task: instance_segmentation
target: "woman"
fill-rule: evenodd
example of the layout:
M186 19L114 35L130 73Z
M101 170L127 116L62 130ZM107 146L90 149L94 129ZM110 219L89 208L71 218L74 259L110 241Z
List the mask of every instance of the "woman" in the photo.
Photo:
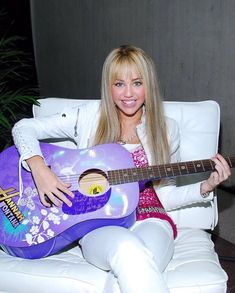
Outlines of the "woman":
M51 117L36 119L24 119L16 124L13 129L13 137L25 167L30 169L34 178L42 204L48 207L53 204L59 207L63 201L69 206L73 204L64 193L72 198L73 194L69 188L69 184L61 181L47 166L39 147L38 139L68 137L74 140L79 148L84 148L94 145L115 142L122 144L132 155L136 167L179 161L179 134L176 122L164 116L162 103L154 65L152 59L142 50L133 46L125 45L113 50L105 60L102 73L101 101L82 106L78 109L69 109L62 113ZM88 262L111 273L103 292L112 292L114 287L124 293L135 292L169 292L163 277L162 273L172 257L174 248L174 239L177 234L176 226L166 212L166 210L193 203L212 199L210 192L219 184L230 176L230 168L222 156L218 154L212 159L215 163L215 170L205 181L181 187L176 187L173 180L162 180L158 182L147 183L141 192L138 206L136 211L137 221L130 229L114 226L102 227L88 233L80 241L84 256Z

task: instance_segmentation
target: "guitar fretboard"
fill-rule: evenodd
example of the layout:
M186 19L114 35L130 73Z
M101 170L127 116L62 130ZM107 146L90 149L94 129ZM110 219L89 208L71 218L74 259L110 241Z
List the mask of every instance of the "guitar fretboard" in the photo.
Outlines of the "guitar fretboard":
M110 184L113 185L142 181L147 180L154 180L166 178L172 178L181 176L186 175L201 173L215 170L215 165L213 161L208 159L200 160L183 162L167 164L152 166L137 168L133 168L114 170L108 171L108 179ZM235 167L235 157L225 157L226 160L231 168Z

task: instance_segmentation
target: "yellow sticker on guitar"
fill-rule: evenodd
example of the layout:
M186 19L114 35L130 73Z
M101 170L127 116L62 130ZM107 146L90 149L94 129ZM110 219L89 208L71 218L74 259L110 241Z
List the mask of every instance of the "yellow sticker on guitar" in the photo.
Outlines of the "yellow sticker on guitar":
M103 192L103 187L101 185L93 184L89 187L89 195L94 195L99 194Z

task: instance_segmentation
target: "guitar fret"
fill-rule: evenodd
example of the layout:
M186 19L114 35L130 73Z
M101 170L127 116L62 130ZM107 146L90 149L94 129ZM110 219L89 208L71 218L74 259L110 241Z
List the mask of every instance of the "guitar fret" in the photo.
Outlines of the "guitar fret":
M134 173L132 168L128 170L128 173L129 181L133 182L133 179Z
M132 169L128 169L127 172L128 178L131 178L132 176Z
M117 175L118 182L123 183L124 183L123 174L123 170L117 170L118 177Z
M180 175L181 173L179 166L179 164L177 163L175 164L171 164L173 171L174 176Z
M177 164L177 167L180 175L182 175L180 166L181 165Z
M127 179L128 181L129 176L127 172L123 172L123 180L125 183Z
M210 160L209 159L209 163L211 167L211 170L214 170L215 169L214 166L213 162Z
M172 175L175 176L175 174L173 166L171 164L171 167Z
M146 169L151 172L149 174L149 179L154 179L155 175L154 177L154 171L153 173L154 169L150 166ZM144 177L144 179L145 179L145 178Z
M201 160L201 164L202 166L204 172L205 170L205 168L203 163L202 162Z
M167 178L167 172L166 167L167 166L163 165L163 169L165 173L165 174Z
M133 169L131 168L129 169L125 172L126 176L127 177L129 181L133 180Z
M172 177L173 175L172 169L170 165L168 164L166 165L164 165L164 170L167 178L168 177Z
M196 162L192 162L195 172L197 171L197 169L195 163ZM197 164L197 166L198 166L198 165Z
M198 161L193 162L195 169L195 173L200 172L205 172L205 169L203 161L200 160Z
M121 172L122 174L122 170L117 170L117 172L118 176L117 176L119 180L119 182L123 183L121 179L122 179Z
M142 180L143 180L144 174L144 170L141 168L139 168L139 179Z
M117 184L116 176L114 175L118 172L114 171L110 172L109 170L108 175L108 179L111 185L112 183L113 185Z
M166 165L166 170L167 176L172 177L174 175L173 170L170 164Z
M159 177L162 177L162 175L158 164L157 166L156 166L158 171Z
M188 166L186 162L185 165L186 168L188 174L189 173Z
M172 164L167 164L166 166L165 164L165 169L166 177L168 177L168 178L173 176L174 175L173 166Z
M165 166L160 165L158 166L159 172L161 177L165 178L167 174L166 175L166 171L164 167Z
M135 182L139 181L138 175L138 171L137 168L130 168L128 171L129 182Z
M187 164L183 163L179 163L181 175L189 174L188 173L188 171Z

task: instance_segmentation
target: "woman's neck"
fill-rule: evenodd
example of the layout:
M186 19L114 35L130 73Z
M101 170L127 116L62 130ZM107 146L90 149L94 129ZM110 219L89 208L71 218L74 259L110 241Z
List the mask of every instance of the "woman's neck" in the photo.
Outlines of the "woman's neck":
M138 126L136 125L140 124L143 111L141 108L140 110L133 115L129 116L130 115L124 115L126 114L120 111L119 114L120 125L123 126L129 126L133 125Z
M121 129L120 142L124 144L139 144L140 142L136 129L137 125L141 123L142 110L132 116L128 116L120 113L120 121Z

